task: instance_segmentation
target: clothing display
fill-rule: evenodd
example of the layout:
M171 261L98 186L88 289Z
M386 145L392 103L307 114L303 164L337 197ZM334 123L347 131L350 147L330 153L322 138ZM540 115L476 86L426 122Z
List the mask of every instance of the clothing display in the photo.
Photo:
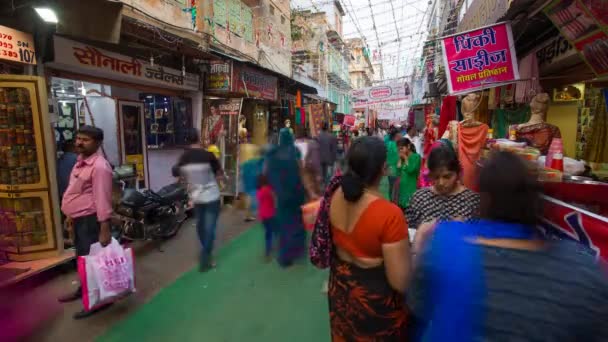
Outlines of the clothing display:
M442 136L447 128L450 121L456 120L457 114L457 96L447 96L443 99L440 113L440 117L438 129L438 136Z
M516 130L516 136L518 140L525 140L528 144L528 145L539 149L542 155L546 155L548 151L553 138L561 138L561 134L560 130L557 126L543 122L542 122L537 124L521 127L521 124Z
M417 229L422 224L436 219L440 221L446 221L458 217L465 221L478 217L480 202L480 195L468 189L453 195L442 195L438 194L430 187L418 190L412 197L406 212L406 216L408 219L408 228L413 229Z
M530 120L526 123L515 126L516 136L517 140L523 140L527 142L529 146L539 149L542 155L546 155L553 138L561 138L561 133L558 127L551 124L546 123L545 120L548 109L549 95L546 93L542 93L535 96L530 103L530 109L531 113Z
M486 144L488 129L489 129L487 125L483 124L476 126L465 126L460 123L458 131L458 155L462 170L462 179L464 184L467 188L475 190L477 187L476 183L477 177L477 162L481 156L481 150Z
M511 110L507 109L499 108L495 110L492 116L491 126L493 130L493 136L496 138L508 138L510 126L517 125L526 122L529 118L530 111L528 106Z
M590 138L585 150L584 156L587 161L599 163L608 163L608 89L603 89L599 101L597 101L596 110L593 127Z

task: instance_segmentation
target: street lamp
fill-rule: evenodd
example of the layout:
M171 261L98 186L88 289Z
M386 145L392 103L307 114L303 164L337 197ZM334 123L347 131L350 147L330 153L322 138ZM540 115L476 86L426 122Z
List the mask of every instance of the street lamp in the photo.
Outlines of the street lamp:
M58 19L56 14L54 10L50 8L46 7L35 7L34 9L43 21L47 23L58 23Z

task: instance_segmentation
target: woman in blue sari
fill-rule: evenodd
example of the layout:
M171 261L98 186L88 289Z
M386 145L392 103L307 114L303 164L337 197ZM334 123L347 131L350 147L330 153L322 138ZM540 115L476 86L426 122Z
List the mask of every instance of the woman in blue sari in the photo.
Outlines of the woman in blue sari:
M301 206L306 202L306 191L300 173L300 153L294 143L294 137L288 129L282 128L279 134L279 144L270 150L265 157L265 173L276 197L277 209L276 220L279 237L279 251L277 259L280 265L284 267L291 266L295 260L305 254L306 236L303 224Z

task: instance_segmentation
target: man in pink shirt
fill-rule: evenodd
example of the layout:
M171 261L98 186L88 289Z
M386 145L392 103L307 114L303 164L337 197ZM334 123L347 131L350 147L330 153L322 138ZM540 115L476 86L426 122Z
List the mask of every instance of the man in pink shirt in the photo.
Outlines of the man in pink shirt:
M72 225L74 233L74 243L77 256L84 256L89 254L90 246L99 241L103 247L111 242L110 220L112 212L112 170L108 161L104 158L101 148L104 136L102 129L90 126L82 126L77 134L75 142L76 151L79 155L76 163L71 172L68 186L64 194L61 208L67 219L68 225ZM80 299L82 295L80 286L74 293L59 298L59 302L68 302ZM89 316L95 312L82 310L74 315L74 319L81 319Z

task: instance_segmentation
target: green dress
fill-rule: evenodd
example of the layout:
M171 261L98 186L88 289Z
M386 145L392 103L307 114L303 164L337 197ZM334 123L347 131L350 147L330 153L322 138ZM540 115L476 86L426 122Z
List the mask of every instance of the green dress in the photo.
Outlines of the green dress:
M416 192L417 188L417 184L420 172L421 164L421 159L420 155L416 153L413 153L409 155L407 162L401 165L398 170L398 175L400 178L400 183L398 205L402 208L406 208L412 195Z
M390 140L385 142L387 150L387 156L388 176L398 176L398 167L397 167L399 160L399 155L398 148L395 141Z

